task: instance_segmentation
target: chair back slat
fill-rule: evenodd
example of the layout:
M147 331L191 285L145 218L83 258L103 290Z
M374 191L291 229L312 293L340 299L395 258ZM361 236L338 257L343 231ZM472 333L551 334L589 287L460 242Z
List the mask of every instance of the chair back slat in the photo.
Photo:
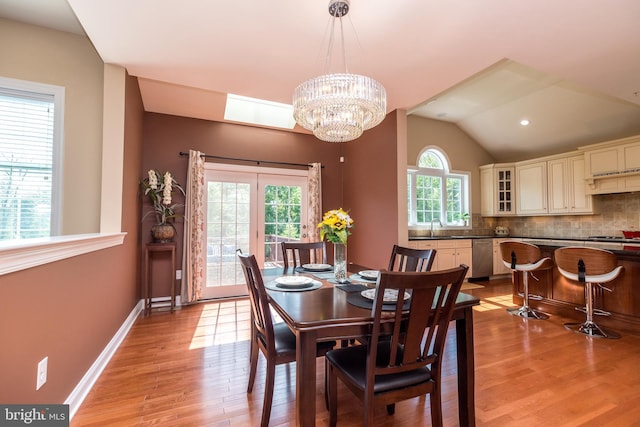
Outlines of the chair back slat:
M452 317L454 306L468 268L466 265L451 269L432 272L394 272L382 271L379 278L378 289L372 313L374 320L372 331L367 369L367 375L371 380L378 375L385 375L408 371L424 366L430 365L431 370L439 371L449 323ZM384 291L388 289L397 289L399 297L393 314L382 310ZM377 345L389 345L389 360L381 361L377 360ZM391 337L379 340L384 331L384 325L391 317L395 321ZM403 309L403 297L405 291L410 294L408 314Z
M435 249L418 249L403 247L398 245L394 245L388 267L388 271L407 271L422 272L430 271L433 263L435 259L436 251Z
M327 263L326 246L324 241L319 242L281 242L281 246L283 257L283 268L296 267L311 263Z
M249 297L251 305L252 321L258 335L266 347L271 351L275 352L274 341L274 333L271 312L265 287L262 275L254 255L238 254L247 285Z

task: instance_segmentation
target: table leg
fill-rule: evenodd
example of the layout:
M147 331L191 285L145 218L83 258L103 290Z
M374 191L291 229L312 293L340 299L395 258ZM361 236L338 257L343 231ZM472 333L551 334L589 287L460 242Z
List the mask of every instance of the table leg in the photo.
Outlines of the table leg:
M471 427L475 426L475 373L474 350L473 323L473 311L472 307L466 307L462 317L456 320L457 365L458 375L458 392L459 420L460 426Z
M297 335L296 374L296 402L297 426L315 426L316 406L315 406L316 376L316 353L317 355L316 333L312 331L298 331Z

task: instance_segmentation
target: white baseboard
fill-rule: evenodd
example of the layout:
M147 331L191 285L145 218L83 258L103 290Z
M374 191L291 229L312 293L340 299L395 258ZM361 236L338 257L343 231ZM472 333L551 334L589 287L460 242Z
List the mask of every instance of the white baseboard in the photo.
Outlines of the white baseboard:
M122 325L74 389L64 403L69 405L69 416L71 420L108 363L128 333L137 318L144 308L144 301L140 300Z

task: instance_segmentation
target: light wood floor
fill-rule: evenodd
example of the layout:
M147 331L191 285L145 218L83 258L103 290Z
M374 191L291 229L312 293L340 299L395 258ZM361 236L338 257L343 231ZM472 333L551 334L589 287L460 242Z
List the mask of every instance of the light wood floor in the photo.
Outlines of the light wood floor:
M246 300L218 303L205 303L178 310L173 313L159 311L138 320L71 422L71 426L258 426L260 421L264 384L264 359L260 360L254 393L247 394L248 361L249 307ZM512 306L508 280L485 282L485 288L466 291L481 297L482 304L475 312L476 398L476 422L478 426L640 426L640 337L627 335L618 340L591 339L566 330L562 325L565 320L555 315L545 321L524 320L507 314L504 307ZM275 394L271 419L271 426L295 426L295 363L276 367ZM384 406L376 413L378 426L430 426L428 398L417 398L397 404L395 416L387 416ZM446 426L458 426L454 330L451 327L443 376L443 407ZM362 405L341 387L339 401L339 426L361 426ZM324 360L318 359L317 425L326 426L328 417L323 398Z

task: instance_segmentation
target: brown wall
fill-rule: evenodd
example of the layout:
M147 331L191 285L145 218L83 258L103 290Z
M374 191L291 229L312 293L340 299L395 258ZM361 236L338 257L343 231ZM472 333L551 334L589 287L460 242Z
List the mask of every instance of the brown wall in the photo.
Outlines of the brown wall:
M136 79L129 77L127 81L125 151L124 155L123 210L122 230L128 233L123 245L0 276L0 403L63 403L123 323L139 300L138 281L139 250L137 237L139 232L137 185L141 159L142 104ZM45 356L49 357L47 382L39 391L35 391L37 363Z
M320 141L311 135L301 134L249 126L238 125L145 112L143 160L139 180L144 177L148 169L172 172L179 183L185 185L188 157L180 156L178 152L187 152L192 149L211 155L269 161L300 163L305 164L315 162L322 163L323 206L325 210L341 205L342 195L341 187L342 183L341 168L339 161L341 146ZM157 279L153 283L155 296L169 296L171 278L166 275L168 259L158 258L153 264L152 271ZM176 219L177 269L181 269L183 227L182 218ZM149 215L144 222L142 228L142 246L151 240L150 229L154 222L153 216ZM150 207L146 203L142 208L144 214ZM255 165L255 163L239 162L244 165ZM179 282L175 291L179 294ZM270 164L263 164L268 167L276 167Z
M354 227L348 243L348 261L364 266L378 269L387 268L392 246L398 242L398 208L397 149L397 122L396 111L387 115L386 119L378 126L365 132L361 138L343 145L345 159L344 172L344 209L348 210L354 220ZM331 190L323 185L324 192Z

